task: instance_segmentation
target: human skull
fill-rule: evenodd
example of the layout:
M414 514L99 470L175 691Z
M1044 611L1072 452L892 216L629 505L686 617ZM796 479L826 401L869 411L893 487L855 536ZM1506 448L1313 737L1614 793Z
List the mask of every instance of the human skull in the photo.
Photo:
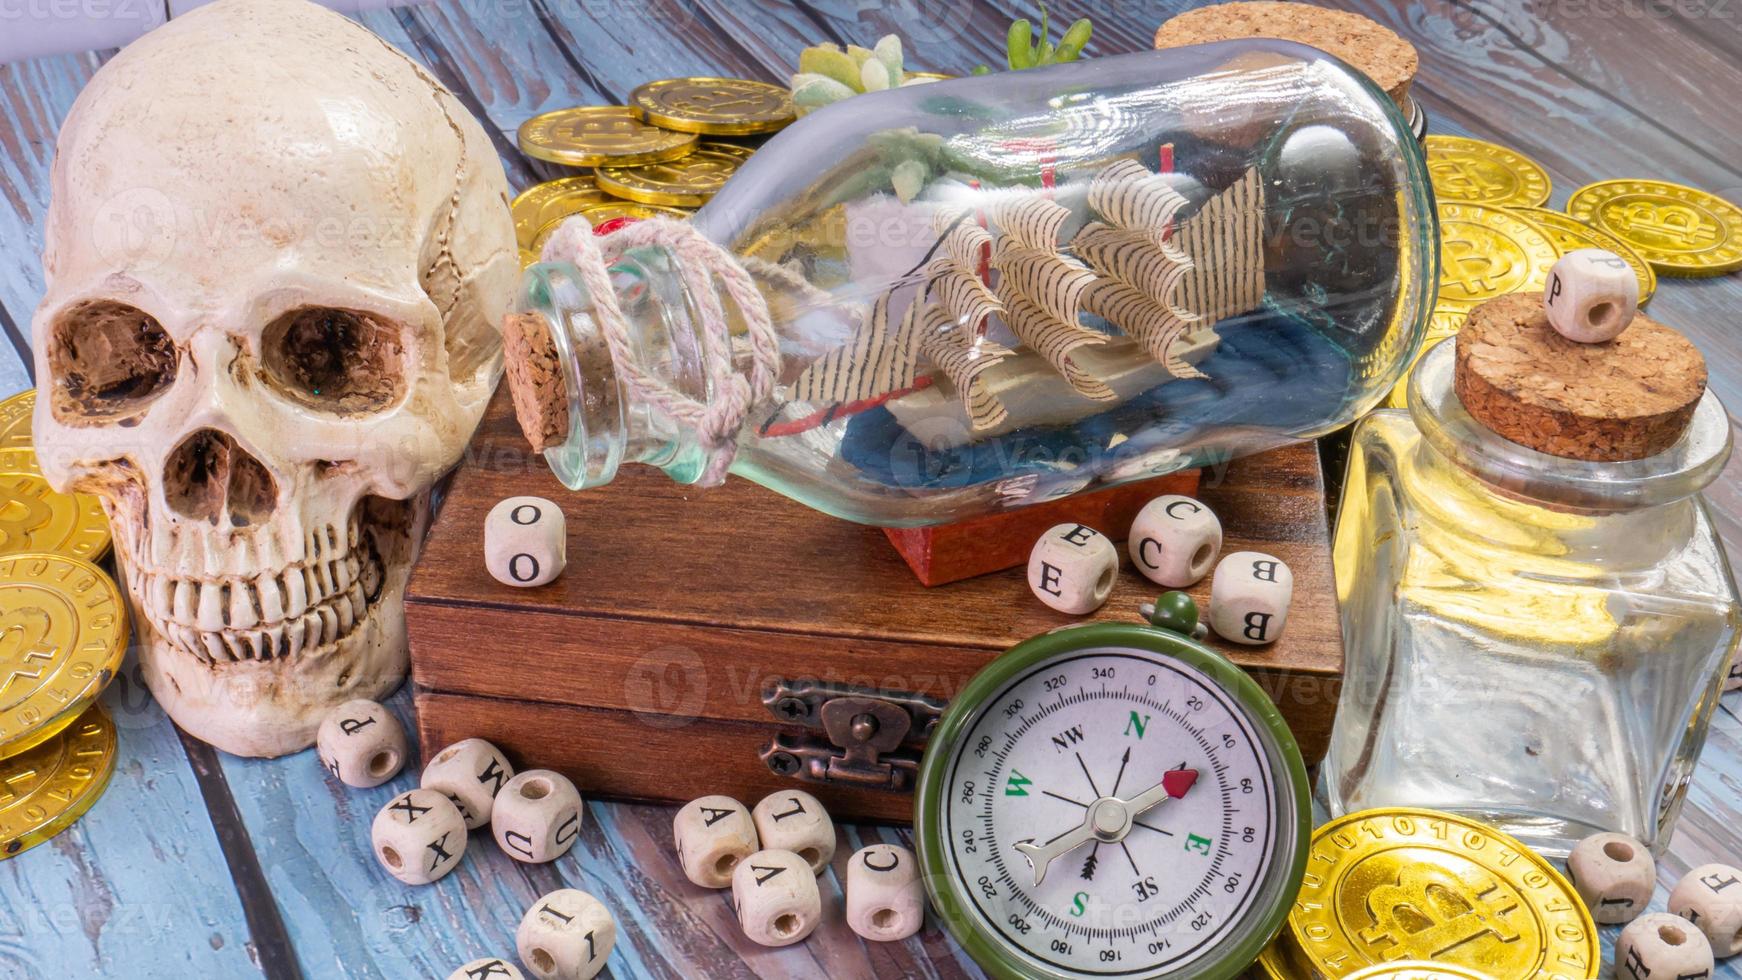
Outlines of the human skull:
M46 294L33 320L39 394L34 426L42 469L57 489L97 493L105 502L141 638L144 679L173 719L192 734L236 755L274 756L308 746L326 709L354 698L379 698L399 685L407 660L402 593L428 513L431 483L458 459L500 374L499 323L518 271L505 177L488 136L452 95L407 57L353 22L302 0L222 0L178 18L126 48L91 79L60 131L46 231Z

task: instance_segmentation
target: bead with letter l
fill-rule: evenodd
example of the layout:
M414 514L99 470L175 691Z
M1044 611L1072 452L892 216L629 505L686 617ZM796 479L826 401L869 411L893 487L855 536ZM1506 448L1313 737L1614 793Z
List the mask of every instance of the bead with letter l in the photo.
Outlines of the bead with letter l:
M1279 559L1259 552L1235 552L1224 557L1216 568L1212 581L1209 617L1211 627L1221 637L1232 642L1248 645L1261 645L1273 642L1283 634L1292 597L1293 582L1291 569Z
M614 946L616 935L616 924L608 909L596 898L584 891L565 888L546 894L529 909L516 931L516 945L522 961L533 975L541 980L589 980L603 969Z
M1586 248L1572 251L1557 261L1551 269L1544 292L1544 307L1550 324L1556 332L1570 340L1581 343L1602 343L1612 340L1624 331L1638 312L1639 284L1636 272L1619 256L1604 249Z
M820 874L832 859L837 844L834 824L818 799L803 790L790 789L777 791L763 798L755 807L752 814L761 848L793 851L805 860L816 874Z
M566 566L566 523L563 512L556 504L546 499L532 496L515 496L499 501L487 515L484 534L486 565L491 575L503 584L521 587L533 587L546 584L555 578Z
M491 819L492 834L502 849L512 857L525 863L545 863L557 859L570 849L579 836L582 820L582 798L572 782L561 774L548 770L529 770L513 776L496 796Z
M1136 515L1127 540L1128 552L1139 571L1152 581L1169 588L1186 588L1199 582L1213 567L1222 545L1223 533L1219 519L1199 501L1182 495L1166 495L1150 501Z
M1027 569L1028 582L1036 597L1054 610L1073 615L1087 614L1100 607L1110 594L1117 575L1118 553L1112 542L1098 531L1078 523L1065 523L1054 526L1041 535L1031 551Z

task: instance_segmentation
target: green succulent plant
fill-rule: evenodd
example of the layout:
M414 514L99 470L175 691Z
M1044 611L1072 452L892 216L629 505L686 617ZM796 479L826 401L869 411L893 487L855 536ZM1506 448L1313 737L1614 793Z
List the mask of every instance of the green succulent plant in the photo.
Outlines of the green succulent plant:
M1007 62L1010 70L1020 70L1078 60L1084 47L1092 36L1092 24L1088 18L1078 19L1067 28L1056 45L1050 39L1049 15L1045 3L1040 3L1041 21L1037 38L1033 24L1025 17L1013 22L1007 32ZM984 64L973 70L976 75L988 74L993 70Z

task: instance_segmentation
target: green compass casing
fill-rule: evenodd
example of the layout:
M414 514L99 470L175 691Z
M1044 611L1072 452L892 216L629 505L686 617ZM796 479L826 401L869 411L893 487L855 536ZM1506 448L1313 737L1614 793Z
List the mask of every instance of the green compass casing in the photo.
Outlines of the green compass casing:
M916 791L915 834L930 900L948 930L989 974L1008 978L1185 977L1227 980L1247 969L1280 930L1301 885L1311 830L1310 796L1300 750L1275 706L1246 672L1189 636L1196 610L1180 595L1187 616L1181 632L1147 625L1098 623L1061 629L1021 643L981 670L951 703L927 744Z

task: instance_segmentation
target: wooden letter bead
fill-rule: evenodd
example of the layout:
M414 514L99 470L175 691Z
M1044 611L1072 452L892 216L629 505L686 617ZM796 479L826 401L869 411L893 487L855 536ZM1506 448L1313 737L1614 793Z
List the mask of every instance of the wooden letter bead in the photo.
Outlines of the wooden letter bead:
M586 892L574 889L562 889L545 895L528 911L517 929L516 939L519 956L531 974L540 980L587 980L600 972L614 947L616 932L615 920L602 903Z
M733 903L745 936L762 945L774 947L790 945L804 939L813 931L821 917L821 901L815 875L805 859L788 850L761 850L741 861L732 876Z
M1138 570L1153 582L1169 588L1186 588L1199 582L1214 566L1222 544L1222 529L1218 518L1205 506L1193 498L1177 495L1166 495L1150 501L1136 516L1127 539L1128 551Z
M1653 913L1638 917L1623 929L1615 945L1615 980L1699 980L1710 977L1714 966L1713 952L1706 936L1689 921L1667 913Z
M915 934L923 925L926 899L915 856L908 849L888 844L876 844L864 848L855 853L848 862L846 888L846 913L849 926L861 937L874 941L897 941Z
M379 703L359 698L340 705L323 720L317 732L317 754L323 766L336 778L353 787L370 788L384 784L399 772L409 755L408 744L403 728L395 716Z
M457 807L441 793L420 788L407 791L394 798L374 818L371 829L371 839L378 861L396 878L408 884L425 884L438 880L458 865L468 843L467 830Z
M1292 597L1292 572L1284 562L1272 556L1255 552L1237 552L1224 557L1217 567L1212 580L1209 618L1212 629L1225 640L1248 645L1260 645L1273 642L1283 634Z
M1552 266L1544 294L1544 305L1550 325L1562 336L1579 343L1602 343L1614 339L1630 324L1638 309L1639 286L1636 274L1622 258L1607 250L1587 248L1569 252Z
M1118 566L1117 549L1105 535L1082 524L1066 523L1053 526L1038 539L1031 552L1027 572L1030 588L1043 603L1060 612L1076 615L1092 612L1105 602L1115 582Z
M774 792L763 799L754 807L753 818L760 846L766 849L791 851L798 854L817 875L830 864L836 848L836 837L833 822L821 804L814 796L801 790L791 789Z
M557 505L547 499L531 496L518 496L504 499L495 505L487 515L484 533L486 565L491 575L503 584L524 587L540 586L552 581L566 565L566 528L564 514Z
M459 968L449 976L446 980L525 980L522 972L507 960L492 957L472 961Z
M1617 924L1629 922L1645 911L1655 888L1655 861L1647 848L1635 839L1620 833L1601 833L1584 838L1573 849L1568 859L1568 872L1577 890L1589 908L1595 921L1601 924Z
M1742 649L1732 659L1724 685L1723 691L1727 692L1742 689Z
M482 739L473 738L458 742L445 748L428 763L422 773L420 783L423 788L442 792L458 807L469 829L476 829L490 823L495 797L514 773L506 757L492 744Z
M582 798L572 782L561 774L548 770L529 770L509 778L494 800L491 822L493 836L504 851L516 859L528 863L545 863L559 858L571 848L579 836L582 820Z
M716 795L693 800L681 808L674 818L674 838L684 872L692 883L707 888L724 888L729 886L738 863L760 848L756 826L749 809L732 797Z
M1696 867L1680 880L1670 894L1668 902L1669 911L1697 927L1708 939L1717 958L1726 958L1742 953L1742 869L1715 863Z

